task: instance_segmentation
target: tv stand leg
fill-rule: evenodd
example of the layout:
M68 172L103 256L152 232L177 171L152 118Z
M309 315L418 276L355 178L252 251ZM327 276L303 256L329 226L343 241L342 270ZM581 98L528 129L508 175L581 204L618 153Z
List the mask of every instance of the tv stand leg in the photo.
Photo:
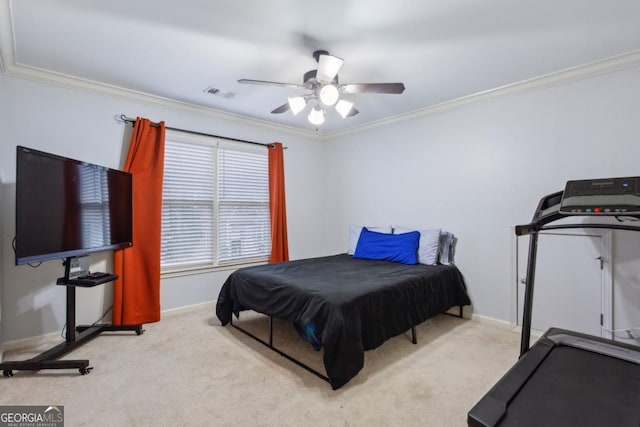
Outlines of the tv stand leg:
M96 324L94 325L81 325L76 327L76 331L79 333L82 333L92 328L101 328L99 333L106 332L131 331L136 332L137 335L140 335L144 333L143 324L131 325L122 325L100 324Z
M79 326L76 328L79 333L74 335L74 341L65 341L50 349L31 359L20 361L7 361L0 364L0 369L5 377L13 377L13 370L25 370L36 371L46 369L78 369L82 375L88 374L93 368L89 366L89 360L56 360L64 355L74 350L80 346L104 332L119 331L134 331L137 335L141 335L144 331L142 324L136 325L121 325L100 324L89 326Z

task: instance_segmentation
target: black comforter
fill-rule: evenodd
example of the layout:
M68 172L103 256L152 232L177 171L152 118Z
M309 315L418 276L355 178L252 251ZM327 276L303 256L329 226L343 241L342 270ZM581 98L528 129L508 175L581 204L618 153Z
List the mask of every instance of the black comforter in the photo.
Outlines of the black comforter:
M364 351L375 348L389 338L404 332L413 326L452 307L471 304L463 278L456 266L428 265L408 265L383 261L359 259L345 254L243 268L232 273L224 284L218 297L216 313L223 325L228 324L234 311L250 309L275 317L287 319L299 325L313 325L316 334L324 347L324 365L333 389L341 387L359 372L363 365Z

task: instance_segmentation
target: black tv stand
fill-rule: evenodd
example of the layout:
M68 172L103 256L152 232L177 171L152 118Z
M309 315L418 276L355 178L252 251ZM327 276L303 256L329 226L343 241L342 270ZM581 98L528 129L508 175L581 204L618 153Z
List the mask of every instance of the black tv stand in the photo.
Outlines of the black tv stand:
M93 368L89 366L89 360L57 360L62 356L72 351L103 332L122 331L133 331L140 336L144 331L142 324L126 325L97 324L76 326L75 310L76 306L76 287L94 287L115 280L119 276L111 274L94 278L69 279L69 268L70 262L68 258L65 262L65 277L57 279L57 284L66 286L66 328L67 332L65 341L31 359L20 361L7 361L0 363L0 367L5 377L13 377L13 370L25 370L36 371L44 369L78 369L81 375L87 375Z

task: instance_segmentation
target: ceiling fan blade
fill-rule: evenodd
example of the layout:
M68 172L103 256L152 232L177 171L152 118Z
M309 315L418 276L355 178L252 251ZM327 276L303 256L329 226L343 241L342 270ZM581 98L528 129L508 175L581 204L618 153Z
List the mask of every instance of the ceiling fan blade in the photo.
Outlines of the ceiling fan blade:
M321 54L318 58L318 66L316 76L317 80L323 83L332 83L339 71L344 61L340 58L331 55L325 54Z
M273 114L280 114L289 111L290 109L289 103L286 103L277 108L270 112Z
M400 94L404 92L405 88L404 83L365 83L363 84L344 84L339 86L340 92L345 93L353 94L354 93L377 93L396 94Z
M244 79L239 79L237 83L246 84L267 85L285 87L290 87L295 88L304 89L304 86L297 84L286 83L267 81L260 80Z

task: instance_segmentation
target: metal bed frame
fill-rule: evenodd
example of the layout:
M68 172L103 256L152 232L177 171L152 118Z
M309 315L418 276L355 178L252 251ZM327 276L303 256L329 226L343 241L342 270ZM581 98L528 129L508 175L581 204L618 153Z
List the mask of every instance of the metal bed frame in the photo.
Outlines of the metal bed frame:
M248 336L285 358L330 384L332 383L327 376L321 373L274 346L273 343L273 323L274 317L269 315L269 334L268 341L266 341L252 333L242 328L233 322L233 314L229 324L236 329ZM413 344L417 344L416 330L416 324L410 327L411 333L411 341ZM463 318L463 305L459 306L459 314L455 314L447 312L439 313L461 318Z

